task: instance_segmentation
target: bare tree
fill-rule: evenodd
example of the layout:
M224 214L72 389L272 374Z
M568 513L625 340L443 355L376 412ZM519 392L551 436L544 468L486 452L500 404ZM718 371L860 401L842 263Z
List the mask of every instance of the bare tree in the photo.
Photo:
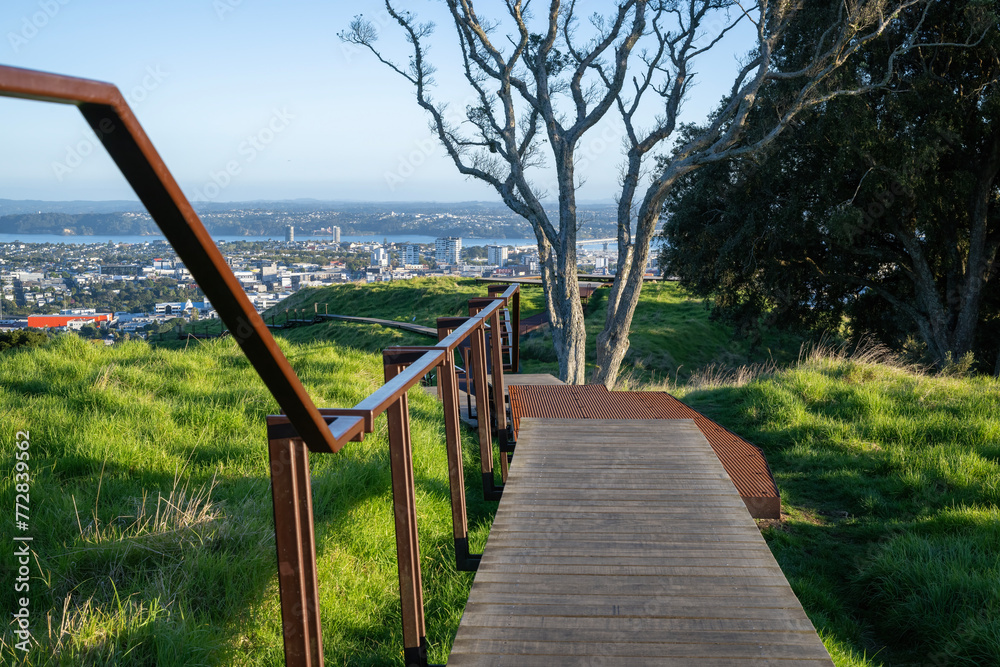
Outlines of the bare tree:
M734 0L619 1L610 15L593 14L581 25L576 1L551 0L543 17L533 17L530 0L504 0L501 18L480 17L472 0L446 0L458 40L465 77L474 99L455 120L446 105L431 97L434 69L427 61L427 42L435 27L386 1L387 14L401 27L412 50L407 65L400 65L376 46L379 32L370 21L357 16L340 39L365 48L414 87L417 102L430 116L432 128L459 171L491 186L510 209L527 220L535 233L548 312L562 381L584 383L585 333L576 272L577 214L577 150L584 135L606 116L617 115L625 130L621 191L617 199L618 268L609 299L605 326L597 340L595 380L612 387L628 348L628 334L664 200L678 178L706 164L762 150L805 110L839 95L854 94L889 82L891 66L882 81L866 81L848 88L838 87L834 74L867 43L879 38L894 39L897 54L918 46L919 29L901 35L894 32L900 12L925 12L927 0L844 0L832 21L821 32L807 61L788 68L777 55L789 23L808 14L797 0L761 0L750 4ZM666 153L678 127L678 114L693 83L695 59L718 46L742 22L756 34L755 48L743 59L722 107L696 136L686 137L657 168L655 157ZM753 141L746 139L746 118L766 85L781 85L790 90L767 132ZM558 202L558 213L551 217L542 204L546 194L535 181L547 154L552 159Z

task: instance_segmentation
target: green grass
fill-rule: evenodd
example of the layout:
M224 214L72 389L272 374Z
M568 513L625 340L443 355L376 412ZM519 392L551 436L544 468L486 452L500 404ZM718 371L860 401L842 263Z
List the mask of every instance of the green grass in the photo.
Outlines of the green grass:
M763 448L778 484L786 520L763 530L784 572L839 665L973 665L1000 664L1000 383L992 377L958 378L932 376L872 359L831 358L816 354L798 366L744 382L675 388L680 398Z
M802 341L802 337L766 329L760 339L753 341L738 337L732 327L711 319L710 312L703 301L689 296L678 284L669 282L652 282L644 285L633 319L629 340L630 346L622 367L621 382L631 384L685 380L709 366L732 367L748 364L771 363L785 366L794 362ZM525 372L544 372L558 374L558 366L552 346L551 334L545 329L526 337L522 342L522 355ZM588 369L592 369L595 359L597 334L604 328L609 287L596 290L585 308Z
M154 349L139 341L106 348L72 336L62 336L40 349L0 354L0 439L5 473L0 484L0 503L13 508L15 431L30 431L32 571L30 602L33 637L39 642L24 662L33 665L283 665L264 417L278 408L232 340L191 343L186 351ZM312 456L323 630L330 664L375 665L400 664L402 648L385 418L363 443L351 443L337 454ZM415 387L410 397L425 600L432 660L444 662L473 577L454 569L442 415L439 403ZM351 406L381 384L382 370L378 356L322 343L300 345L278 341L318 406ZM494 505L476 501L478 459L473 437L465 438L472 548L483 546ZM21 664L10 625L0 634L0 664ZM12 581L0 591L2 609L16 609ZM10 547L0 557L5 572L14 572L16 564Z
M669 391L764 449L782 495L784 522L762 524L762 532L838 666L1000 664L1000 380L927 375L875 355L812 354L795 364L798 339L770 332L755 346L740 340L673 284L647 285L634 322L627 381L669 381ZM109 348L64 336L38 349L0 353L0 459L12 471L15 430L31 430L34 632L40 643L29 664L200 664L279 665L282 659L263 417L277 408L232 341L188 342L186 351L130 343ZM330 664L399 665L401 641L384 420L375 434L335 455L313 457L324 635ZM473 576L453 570L440 405L415 389L412 399L421 547L432 661L444 662ZM279 343L319 405L350 406L381 383L382 371L376 351L389 344L426 344L428 339L373 325L328 323L281 332ZM471 281L438 280L306 290L298 308L329 302L330 311L431 323L438 314L463 314L465 300L484 291ZM478 457L472 437L465 438L473 549L484 544L493 507L477 501ZM551 343L543 331L525 342L526 370L552 372ZM590 345L603 322L603 297L588 306ZM13 506L12 474L0 481L0 502ZM2 636L0 664L13 661L9 627ZM527 311L541 309L541 290L526 288ZM767 368L731 373L718 369L763 361ZM13 610L13 591L0 592L0 605ZM15 562L7 548L0 562L8 572Z
M467 316L467 299L486 296L486 284L470 279L444 277L440 278L417 278L409 280L366 284L356 283L300 290L271 309L278 314L297 309L308 318L314 311L314 304L318 304L318 312L323 314L325 307L332 314L372 317L409 322L431 327L436 326L436 318L446 316ZM544 307L541 288L526 287L522 289L522 312L529 314L541 311ZM264 317L269 317L272 311L268 311ZM277 321L283 318L277 314Z
M283 323L286 319L311 318L317 312L394 320L435 327L437 317L468 315L467 299L487 296L486 285L474 279L439 278L425 278L369 284L350 283L328 287L302 289L262 314L267 323ZM434 344L429 337L383 326L340 321L328 321L320 324L275 331L276 335L292 342L326 341L354 349L375 352L390 346ZM544 310L544 296L541 287L528 286L521 290L521 310L524 317ZM218 320L188 324L184 330L198 332L218 332L222 328ZM171 340L166 343L170 348L183 347L184 341Z

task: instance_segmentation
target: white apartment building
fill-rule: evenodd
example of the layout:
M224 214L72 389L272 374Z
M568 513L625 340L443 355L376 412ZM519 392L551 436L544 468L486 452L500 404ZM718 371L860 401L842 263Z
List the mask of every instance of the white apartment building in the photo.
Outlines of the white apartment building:
M389 263L389 255L387 249L383 247L377 247L371 254L371 258L370 265L378 267L387 267Z
M404 265L419 265L421 257L420 246L416 244L408 244L404 246Z
M459 263L461 253L462 241L461 237L442 237L435 240L435 260L440 265L455 265Z
M488 264L493 265L498 267L502 267L506 265L508 257L508 246L492 245L487 245L488 259Z

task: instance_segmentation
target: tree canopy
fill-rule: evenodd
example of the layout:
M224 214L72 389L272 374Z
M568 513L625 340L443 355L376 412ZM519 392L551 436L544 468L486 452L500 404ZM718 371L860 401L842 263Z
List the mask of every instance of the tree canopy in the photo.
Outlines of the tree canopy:
M617 270L609 295L604 329L597 335L595 379L612 387L629 346L629 330L641 289L650 248L666 197L688 173L725 160L757 153L771 143L804 112L838 97L886 85L892 77L895 59L938 37L923 29L930 0L860 0L807 7L793 0L759 0L750 4L731 0L688 0L684 2L621 0L585 18L576 2L551 1L540 9L520 0L490 4L480 14L472 0L445 0L462 58L457 60L468 87L464 111L455 112L442 97L435 97L434 68L427 56L435 27L386 0L386 25L396 24L410 49L407 64L396 61L378 45L380 30L361 15L338 35L344 42L364 48L411 86L416 100L459 173L486 183L510 209L530 223L537 239L540 269L561 379L571 383L584 382L586 335L576 273L578 153L582 140L607 116L623 126L620 190L617 194ZM703 56L724 43L727 35L742 23L755 37L754 47L737 62L728 97L706 125L686 133L671 157L657 164L656 157L678 136L680 110L691 89ZM870 43L879 43L889 54L884 71L841 85L841 70ZM558 210L550 214L543 202L549 194L536 182L543 165L553 174ZM762 96L772 88L782 91L763 115L756 115L759 132L751 135L748 123ZM786 46L801 37L807 38L797 51Z
M996 2L935 3L916 29L942 44L894 55L877 40L839 73L846 85L879 77L891 66L896 70L889 86L831 100L798 118L795 128L773 142L766 153L724 161L687 175L667 199L662 263L695 293L713 296L719 313L751 329L763 317L774 323L837 330L846 322L851 336L871 335L897 348L916 338L938 364L970 353L1000 370L1000 301L996 293L1000 239L1000 90L1000 34L996 29ZM788 33L782 55L792 60L809 48L809 26ZM766 96L756 107L748 124L758 133L766 133L773 104Z

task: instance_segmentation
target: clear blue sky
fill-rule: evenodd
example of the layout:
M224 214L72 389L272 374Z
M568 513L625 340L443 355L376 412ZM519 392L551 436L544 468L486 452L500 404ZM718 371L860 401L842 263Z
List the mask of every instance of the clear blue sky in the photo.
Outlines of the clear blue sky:
M425 114L415 105L407 83L365 54L340 42L336 35L359 12L377 19L382 3L366 1L351 3L309 1L219 0L4 0L0 13L0 63L113 82L124 92L150 137L190 199L222 201L302 198L385 201L497 200L491 189L460 176L430 135ZM135 199L132 193L75 108L3 98L0 102L0 199ZM590 144L583 147L585 184L580 199L611 199L615 194L620 150L618 129L611 123L596 129ZM438 68L436 98L461 101L467 97L456 61L452 28L439 3L426 1L405 3L438 26L430 55ZM745 35L734 38L723 50L699 64L699 83L687 107L686 121L700 121L721 96L747 43ZM223 187L215 186L212 177L234 161L239 169ZM390 26L383 39L388 50L404 54L399 34ZM481 14L500 3L480 3ZM611 4L590 2L595 8Z

